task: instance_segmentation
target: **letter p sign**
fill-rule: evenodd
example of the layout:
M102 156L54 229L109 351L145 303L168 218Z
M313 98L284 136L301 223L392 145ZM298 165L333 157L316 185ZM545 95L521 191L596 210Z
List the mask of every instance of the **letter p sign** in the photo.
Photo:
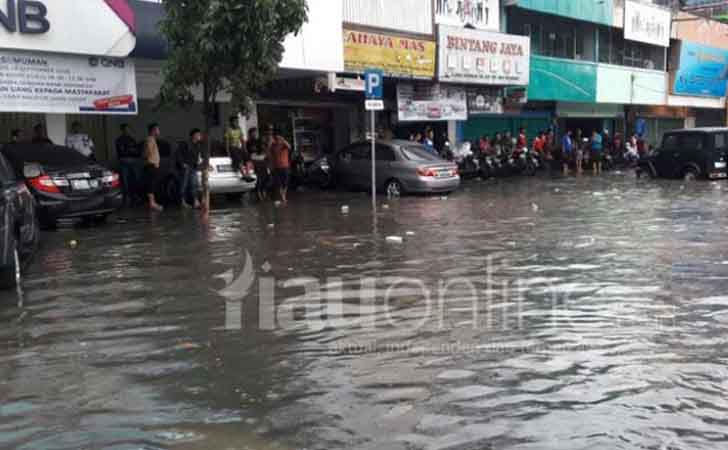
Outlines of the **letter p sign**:
M378 100L383 98L383 81L384 75L382 70L368 70L364 72L365 82L365 99L374 99Z

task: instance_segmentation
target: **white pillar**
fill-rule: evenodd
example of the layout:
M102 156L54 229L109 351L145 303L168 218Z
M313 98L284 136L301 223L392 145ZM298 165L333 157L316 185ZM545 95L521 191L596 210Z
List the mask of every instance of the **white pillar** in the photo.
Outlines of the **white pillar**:
M457 132L457 122L452 120L448 122L448 138L453 148L458 144L457 139L458 141Z
M45 124L48 137L55 145L65 145L66 135L67 135L66 114L45 114Z

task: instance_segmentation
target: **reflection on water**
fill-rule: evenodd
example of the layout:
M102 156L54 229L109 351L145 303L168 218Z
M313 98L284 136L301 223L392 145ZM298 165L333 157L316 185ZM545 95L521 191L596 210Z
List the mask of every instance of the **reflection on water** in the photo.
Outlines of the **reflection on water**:
M637 183L630 177L608 176L602 179L536 180L468 185L452 198L408 198L383 203L374 222L365 195L336 193L299 195L289 208L223 205L203 227L193 213L171 211L156 218L133 212L105 228L65 230L47 235L27 278L22 312L13 293L3 294L0 326L0 448L31 449L409 449L571 449L596 448L713 449L728 446L727 356L725 331L728 321L728 250L725 187L715 184ZM235 279L247 294L236 321L228 317ZM271 313L263 307L267 285L275 292L274 329L258 329ZM386 236L403 236L402 244L386 243Z

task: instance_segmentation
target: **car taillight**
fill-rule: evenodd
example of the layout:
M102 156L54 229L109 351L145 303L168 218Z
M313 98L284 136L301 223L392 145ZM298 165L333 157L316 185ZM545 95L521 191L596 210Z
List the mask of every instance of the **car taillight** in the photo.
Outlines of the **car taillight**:
M43 192L52 193L61 193L60 189L52 178L46 175L42 175L42 176L31 178L28 181L32 187L39 191Z
M108 171L103 173L102 182L106 187L114 188L118 188L121 186L121 182L119 174L115 172Z
M416 173L420 176L425 177L437 177L437 173L434 169L428 168L418 168Z
M459 174L459 170L456 166L456 168L453 168L451 171L452 176L458 176Z

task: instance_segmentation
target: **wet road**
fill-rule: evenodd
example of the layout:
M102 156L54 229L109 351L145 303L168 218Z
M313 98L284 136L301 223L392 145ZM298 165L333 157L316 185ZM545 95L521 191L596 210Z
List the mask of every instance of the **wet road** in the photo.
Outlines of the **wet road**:
M407 198L390 202L372 220L368 198L360 194L316 193L296 197L289 208L221 205L204 227L193 213L171 211L157 217L131 212L107 226L48 233L24 283L24 309L15 308L16 296L3 293L0 311L0 448L31 450L82 449L641 449L715 449L728 447L728 350L725 345L728 322L728 185L637 182L628 176L610 175L600 179L526 180L473 184L449 198ZM388 236L403 237L403 243L387 243Z

